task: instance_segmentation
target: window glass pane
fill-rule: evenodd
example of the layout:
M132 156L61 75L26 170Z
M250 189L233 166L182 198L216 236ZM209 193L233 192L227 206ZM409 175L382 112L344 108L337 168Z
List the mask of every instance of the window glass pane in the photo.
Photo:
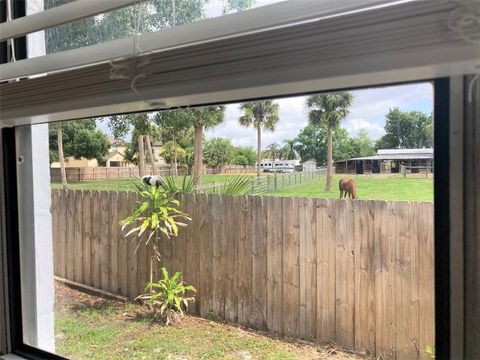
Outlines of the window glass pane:
M433 158L433 88L431 82L337 92L147 113L119 115L19 128L20 217L23 234L35 233L35 252L29 252L29 242L22 243L25 342L42 347L75 359L112 357L118 359L145 358L273 358L314 359L331 354L332 348L321 346L330 338L336 339L335 352L350 359L355 355L342 353L341 347L364 349L378 357L414 358L434 351ZM170 276L180 271L185 284L195 286L197 293L187 289L184 297L189 306L183 317L162 289L175 283ZM51 201L51 219L40 223L43 203ZM43 266L36 274L40 287L28 277L36 260ZM46 248L53 247L52 273L47 272ZM147 304L153 293L144 287L151 279L158 284L153 289L160 294ZM165 219L157 221L176 208L189 215ZM332 147L332 175L328 168L329 142ZM33 179L24 179L28 166L33 166ZM49 294L47 285L53 274L57 277ZM293 345L282 337L301 339ZM143 294L146 304L142 305L137 297ZM36 201L23 203L31 195ZM395 337L384 336L394 329ZM146 188L140 195L137 186Z
M46 53L53 53L101 43L112 40L124 38L137 33L151 32L200 21L246 10L287 0L150 0L141 3L67 24L45 30ZM65 0L45 0L45 8L50 8L66 2Z

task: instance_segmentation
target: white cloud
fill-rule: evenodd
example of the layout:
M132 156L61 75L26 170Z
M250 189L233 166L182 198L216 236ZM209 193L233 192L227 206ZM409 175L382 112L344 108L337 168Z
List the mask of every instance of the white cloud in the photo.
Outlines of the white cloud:
M384 134L385 116L390 108L397 107L407 111L416 110L431 113L433 108L433 88L430 83L423 83L358 90L352 91L354 99L349 116L342 123L352 137L361 129L365 129L372 139L377 139ZM280 120L274 133L262 132L262 142L263 148L274 141L280 143L284 140L295 138L308 121L308 113L305 107L305 97L293 97L274 100L279 104ZM241 112L238 104L227 105L226 111L225 122L214 129L207 131L207 138L222 136L231 139L235 146L243 146L248 145L256 147L256 133L254 129L240 126L238 122Z

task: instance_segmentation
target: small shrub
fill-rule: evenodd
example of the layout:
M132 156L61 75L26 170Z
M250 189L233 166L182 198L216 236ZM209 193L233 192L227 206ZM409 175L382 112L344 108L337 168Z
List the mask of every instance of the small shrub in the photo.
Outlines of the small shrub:
M187 309L189 303L194 301L194 296L188 297L185 296L188 291L195 293L196 289L190 285L186 285L183 280L181 272L176 272L171 278L165 267L161 267L163 278L157 282L147 282L145 288L146 293L137 297L137 299L144 300L152 309L154 313L154 317L158 319L161 317L165 319L167 325L172 322L178 320L180 316L183 316L183 309Z

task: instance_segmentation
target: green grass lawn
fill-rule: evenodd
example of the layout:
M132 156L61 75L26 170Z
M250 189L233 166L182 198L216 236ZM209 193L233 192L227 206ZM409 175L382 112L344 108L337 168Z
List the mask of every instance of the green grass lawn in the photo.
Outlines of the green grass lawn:
M81 190L118 191L137 191L134 185L130 179L112 179L110 180L97 180L78 182L73 182L68 184L68 189ZM230 175L204 175L202 178L202 183L205 184L216 182L220 183L225 181L233 177ZM52 183L51 186L52 189L61 189L61 183ZM184 177L180 176L177 179L177 183L180 185Z
M325 176L319 179L309 180L301 184L294 186L290 186L277 191L269 193L265 195L288 197L339 198L338 183L339 179L343 177L353 178L357 184L357 194L359 199L384 200L401 201L399 200L412 201L432 201L433 197L433 179L417 178L408 177L404 178L399 175L363 175L359 176L351 175L334 175L334 179L331 193L325 193ZM118 180L104 180L88 181L71 183L67 186L71 189L110 191L136 191L135 187L130 179L122 179ZM221 183L233 177L230 175L205 175L202 179L202 183L206 184L214 182ZM52 189L62 188L60 183L52 183ZM183 177L178 177L177 182L181 183Z
M168 327L156 322L152 322L146 307L129 303L128 304L100 299L57 284L56 289L55 318L56 353L74 359L245 359L326 359L329 353L335 354L331 359L359 359L359 357L344 353L332 347L318 347L311 343L299 343L289 342L235 326L189 316L182 319L180 323Z
M290 186L268 194L269 195L288 197L338 198L339 196L338 181L342 178L346 177L354 179L357 185L357 193L358 199L384 200L401 201L399 200L414 201L433 201L433 179L417 178L404 178L400 176L376 176L362 175L358 176L337 174L334 179L331 193L325 193L325 178L310 180L296 186Z

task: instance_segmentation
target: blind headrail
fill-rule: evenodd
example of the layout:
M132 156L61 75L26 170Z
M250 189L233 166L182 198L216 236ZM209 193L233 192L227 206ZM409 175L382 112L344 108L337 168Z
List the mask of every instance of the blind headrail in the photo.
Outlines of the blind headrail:
M134 4L140 2L147 0L103 0L99 1L83 0L76 0L76 1L45 10L41 12L19 18L6 22L0 24L0 41L4 41L11 38L16 38L27 34L68 23L85 18L107 12Z

